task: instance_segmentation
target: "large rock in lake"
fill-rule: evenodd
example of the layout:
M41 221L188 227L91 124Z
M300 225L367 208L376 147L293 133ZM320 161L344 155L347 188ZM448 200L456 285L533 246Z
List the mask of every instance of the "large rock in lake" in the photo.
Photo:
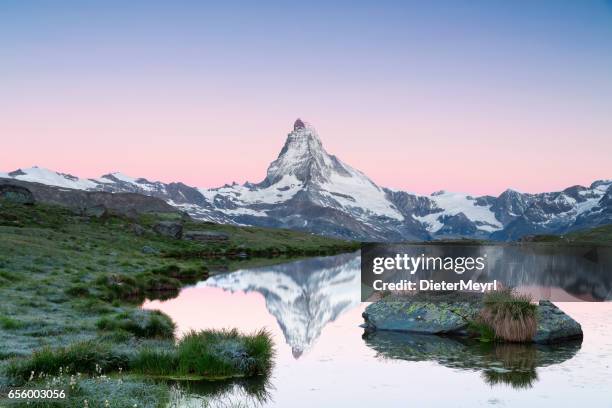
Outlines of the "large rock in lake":
M482 306L480 299L476 297L472 299L460 299L453 301L430 301L390 298L383 299L369 305L363 313L365 332L384 331L392 331L422 334L435 334L464 336L468 334L467 328L470 322L476 319ZM583 335L581 325L549 301L543 300L539 302L537 315L538 325L533 342L541 344L547 344L569 340L580 339Z
M469 321L475 319L480 309L479 303L474 301L442 302L400 300L396 299L390 300L383 299L369 305L364 312L365 327L367 331L383 330L407 332L425 334L467 334L466 330Z

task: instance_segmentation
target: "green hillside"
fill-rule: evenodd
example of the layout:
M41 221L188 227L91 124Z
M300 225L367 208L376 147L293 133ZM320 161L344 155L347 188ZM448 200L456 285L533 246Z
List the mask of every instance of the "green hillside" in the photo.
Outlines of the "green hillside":
M612 224L586 229L580 230L561 235L536 235L528 238L528 242L546 242L555 243L574 244L597 245L612 245Z

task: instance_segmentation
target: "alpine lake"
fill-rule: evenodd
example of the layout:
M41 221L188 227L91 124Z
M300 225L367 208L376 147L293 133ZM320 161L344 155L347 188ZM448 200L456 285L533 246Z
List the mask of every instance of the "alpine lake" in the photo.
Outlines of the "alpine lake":
M584 335L583 340L550 345L468 342L448 337L390 332L365 333L360 326L363 322L362 313L368 303L360 301L360 252L324 257L316 257L269 266L240 269L233 272L213 273L208 279L182 289L176 298L144 302L143 309L159 309L176 321L178 338L191 330L237 328L246 334L264 328L272 334L276 349L274 369L269 377L226 381L178 382L172 386L170 407L238 407L248 406L293 407L334 406L367 407L375 406L462 407L496 406L503 407L571 407L575 406L612 407L611 379L612 375L612 309L610 280L577 282L567 278L563 262L572 270L577 267L573 260L560 257L555 260L557 273L542 274L536 261L531 272L506 276L518 289L531 294L536 299L553 294L564 301L554 303L581 324Z

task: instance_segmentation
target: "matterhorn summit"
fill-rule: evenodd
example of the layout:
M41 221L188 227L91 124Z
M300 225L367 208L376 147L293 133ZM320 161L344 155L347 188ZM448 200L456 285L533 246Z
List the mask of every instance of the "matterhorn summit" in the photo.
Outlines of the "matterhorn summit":
M306 125L299 117L294 123L294 130L302 129L306 127Z
M277 159L271 163L268 169L266 179L259 185L268 186L277 182L286 176L294 177L305 185L331 183L339 177L350 178L355 176L361 179L361 182L375 186L366 176L344 164L334 156L327 153L324 148L316 130L314 127L298 118L294 124L294 130L288 134L286 141Z

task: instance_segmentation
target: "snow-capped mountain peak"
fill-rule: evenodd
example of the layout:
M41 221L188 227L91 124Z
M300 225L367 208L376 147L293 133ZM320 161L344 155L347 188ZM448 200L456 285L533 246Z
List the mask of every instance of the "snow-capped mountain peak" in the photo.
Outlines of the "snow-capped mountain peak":
M299 119L294 122L294 130L288 134L286 141L277 159L272 162L267 171L267 176L260 186L268 186L274 184L286 176L294 176L303 184L315 183L319 184L329 182L333 172L349 178L350 174L340 161L326 152L315 128Z
M262 189L268 189L273 186L280 190L288 190L288 180L299 184L301 190L307 192L309 199L315 204L342 210L359 217L382 216L401 220L402 216L385 197L385 192L361 172L342 162L335 156L328 153L324 148L315 128L298 118L294 124L293 131L288 134L286 141L277 159L270 164L265 180L255 187Z

